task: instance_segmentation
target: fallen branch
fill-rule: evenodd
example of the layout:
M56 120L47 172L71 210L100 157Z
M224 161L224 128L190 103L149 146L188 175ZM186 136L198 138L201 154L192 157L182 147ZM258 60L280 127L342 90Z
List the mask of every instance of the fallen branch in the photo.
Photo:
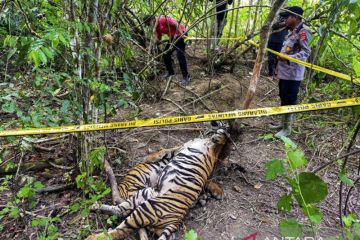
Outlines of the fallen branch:
M109 163L105 158L104 160L104 165L105 171L109 179L110 185L111 185L112 195L112 199L114 204L116 205L120 204L125 201L120 196L116 179L113 171L110 164Z
M166 94L172 80L172 76L170 76L167 81L165 89L162 95L162 99Z
M228 59L229 54L234 53L237 48L238 48L256 36L260 34L260 32L256 32L251 35L246 37L244 40L236 42L228 51L223 53L218 56L214 62L214 67L218 68L219 67ZM244 54L245 53L250 49L253 47L247 47L240 55Z
M75 187L75 183L69 183L67 184L59 184L42 188L42 189L37 190L35 191L39 194L50 193L60 192L66 190L71 189Z
M47 162L53 167L64 170L71 170L75 167L73 166L70 167L59 165L49 160Z
M172 100L171 99L163 98L162 99L170 102L179 108L184 114L188 114L181 106Z
M191 93L197 97L198 100L199 98L199 100L204 106L206 110L211 111L211 110L202 99L198 94L190 89L187 88L178 83L176 83L178 86L187 91Z
M39 161L27 162L22 163L22 167L21 167L23 172L30 171L34 171L41 170L43 169L52 167L48 160L43 160ZM0 174L12 174L16 172L17 166L13 167L15 168L8 169L7 170L5 166L1 166L3 167L0 167ZM64 158L60 158L52 161L53 164L59 165L63 165L67 163L67 162Z
M328 166L336 162L341 159L355 154L360 152L360 149L353 151L342 156L336 158L328 162L323 165L312 171L314 173L316 173L322 170Z

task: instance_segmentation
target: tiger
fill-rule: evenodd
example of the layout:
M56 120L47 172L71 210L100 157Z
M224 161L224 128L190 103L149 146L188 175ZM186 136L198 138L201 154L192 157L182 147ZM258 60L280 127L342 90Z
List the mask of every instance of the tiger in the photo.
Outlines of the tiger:
M120 183L118 187L119 192L121 199L127 199L135 195L139 191L144 188L149 187L154 187L159 175L162 171L174 157L179 151L180 147L176 147L168 149L163 149L159 151L149 155L144 158L144 161L136 165L136 166L129 170ZM221 199L223 197L224 193L221 187L215 182L209 179L204 186L204 190L212 196L217 199Z
M90 235L87 240L104 239L109 236L113 239L123 239L137 229L144 228L148 228L157 235L159 240L170 240L175 239L175 234L189 209L197 200L201 192L206 187L211 191L217 191L223 194L222 189L215 183L211 181L207 181L214 168L220 153L228 138L228 133L223 129L219 129L211 137L202 139L198 138L185 143L182 147L166 152L162 158L153 158L157 160L152 162L151 159L138 167L131 170L133 174L127 174L127 180L126 177L119 186L119 191L123 198L127 197L126 201L116 206L100 205L100 209L106 210L108 206L112 211L125 219L116 228L105 233Z

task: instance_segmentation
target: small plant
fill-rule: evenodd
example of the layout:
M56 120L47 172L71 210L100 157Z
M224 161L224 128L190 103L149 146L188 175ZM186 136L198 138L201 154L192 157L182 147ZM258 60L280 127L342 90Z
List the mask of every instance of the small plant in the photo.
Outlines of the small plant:
M59 217L44 217L42 218L34 218L31 223L33 228L34 227L42 230L38 237L39 240L49 240L58 239L58 237L60 236L60 232L59 234L58 229L54 223L59 222L61 221Z
M77 186L77 188L81 189L87 198L85 199L81 199L77 200L71 205L69 207L70 212L72 213L80 211L80 215L83 217L87 216L89 212L89 206L93 204L103 198L111 192L111 189L106 186L106 182L101 179L103 178L96 179L91 176L94 172L94 171L98 169L102 169L103 165L104 158L105 152L105 147L99 147L93 149L90 153L90 160L87 168L81 165L81 169L84 169L84 171L76 177L75 181Z
M201 240L201 238L199 238L195 230L192 229L190 230L189 231L185 233L184 238L184 240Z
M296 144L286 137L282 137L285 147L286 159L275 159L266 163L266 180L274 180L280 176L284 177L287 181L291 188L291 192L286 194L281 197L278 203L278 209L286 212L290 212L292 208L293 202L295 200L308 218L311 225L313 234L315 234L315 225L320 225L323 215L320 210L316 205L325 199L328 193L328 189L326 183L317 175L311 172L303 172L299 169L306 167L308 163L302 150L296 146ZM282 219L279 226L281 234L285 237L293 237L298 238L303 236L304 226L296 221L294 218Z
M353 240L360 239L360 222L355 215L351 214L341 217L344 224L346 239Z
M274 135L271 133L266 133L264 134L259 136L258 139L261 139L265 141L271 141L275 140Z

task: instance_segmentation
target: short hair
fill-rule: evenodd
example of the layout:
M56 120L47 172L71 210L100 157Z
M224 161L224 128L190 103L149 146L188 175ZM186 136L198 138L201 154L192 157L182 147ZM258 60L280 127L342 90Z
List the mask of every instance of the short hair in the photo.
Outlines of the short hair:
M155 19L155 16L153 15L145 15L143 18L143 22L145 25L149 25L151 21L151 20Z

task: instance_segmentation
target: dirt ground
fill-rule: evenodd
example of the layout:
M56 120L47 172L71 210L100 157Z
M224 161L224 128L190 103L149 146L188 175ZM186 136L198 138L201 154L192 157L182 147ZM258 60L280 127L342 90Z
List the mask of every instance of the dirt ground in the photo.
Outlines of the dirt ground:
M261 117L241 120L242 132L239 139L234 144L227 161L240 168L230 168L213 177L221 184L225 191L225 198L221 200L209 200L205 206L197 206L190 210L178 235L178 239L182 239L183 233L193 228L201 238L207 240L239 240L253 233L257 233L256 239L269 239L280 238L278 223L282 218L293 217L308 225L298 206L294 206L292 212L288 214L277 211L278 198L291 190L284 180L266 181L264 166L267 161L285 158L283 143L278 140L264 140L263 135L276 132L268 128L270 123L279 121L279 117ZM252 64L235 66L233 74L226 66L218 71L212 76L208 75L204 65L199 58L189 57L189 66L192 77L190 84L185 88L178 85L179 74L174 77L168 89L164 95L166 82L158 79L149 82L147 95L141 107L142 111L138 117L143 118L202 113L212 111L223 111L239 109L246 93L252 70ZM178 146L196 137L201 137L209 123L194 124L112 131L108 136L108 147L113 149L114 171L117 176L122 176L128 167L140 162L143 157L160 149ZM291 139L303 149L309 162L308 170L310 171L333 159L339 152L346 140L347 126L341 121L337 110L298 114ZM317 238L340 235L340 227L338 209L339 194L338 165L333 165L318 173L329 185L329 195L320 207L324 215L324 220L317 230ZM279 106L277 85L276 81L261 77L251 108L274 106ZM81 196L77 190L68 190L60 193L48 194L38 200L36 210L43 215L49 214L48 206L63 206ZM77 215L67 216L58 226L63 239L74 239L86 221ZM10 223L6 222L6 230L1 233L6 239L24 239L25 230L16 228L16 222ZM360 215L360 191L358 187L353 190L349 204L351 211ZM57 184L65 171L56 169L51 177L46 177L45 185ZM349 175L355 179L359 155L349 157ZM128 119L134 110L128 109L122 111L110 120L117 121ZM124 168L117 168L114 161L121 157L125 163ZM355 144L359 148L359 136ZM36 239L36 235L30 235L30 239ZM39 175L44 179L45 171ZM199 97L204 96L201 101L196 101ZM64 152L67 147L64 143ZM97 224L101 229L101 223ZM241 167L245 170L240 172Z

